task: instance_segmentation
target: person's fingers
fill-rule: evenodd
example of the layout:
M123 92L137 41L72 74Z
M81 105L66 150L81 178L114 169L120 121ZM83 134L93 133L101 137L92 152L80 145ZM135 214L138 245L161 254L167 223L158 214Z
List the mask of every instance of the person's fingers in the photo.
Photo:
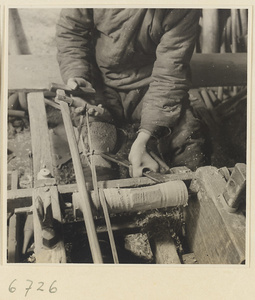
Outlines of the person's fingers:
M159 166L158 164L154 159L150 158L150 160L148 164L147 169L148 167L151 171L156 172L159 170Z
M133 177L133 169L131 164L129 167L129 176L132 177Z
M132 165L132 166L129 167L129 173L131 177L141 177L143 173L143 169L144 169L142 166L138 167Z
M142 166L142 162L140 158L139 160L139 157L133 154L135 153L131 152L130 153L128 158L131 164L129 168L129 173L131 177L141 177L142 175L142 171L143 167Z
M78 84L75 79L76 78L71 78L67 81L67 85L73 90L77 89L78 88Z
M88 112L89 115L94 115L96 110L93 108L89 108L87 112Z
M67 80L67 84L72 90L76 90L79 86L80 87L92 88L92 84L86 80L82 78L76 77L74 78L69 78L68 82Z
M92 84L86 80L82 78L74 78L75 82L79 85L77 86L80 87L92 88Z
M143 173L144 170L149 170L155 172L157 172L159 169L158 163L149 155L148 154L144 154L142 159L143 160L139 162L135 160L133 160L132 165L131 177L141 177Z

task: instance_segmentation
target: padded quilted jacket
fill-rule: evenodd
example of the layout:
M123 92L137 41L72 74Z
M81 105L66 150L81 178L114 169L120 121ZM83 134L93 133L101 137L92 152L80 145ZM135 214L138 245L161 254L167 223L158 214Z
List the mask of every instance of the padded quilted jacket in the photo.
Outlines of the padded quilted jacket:
M198 26L200 11L192 9L63 9L57 24L57 35L58 59L63 80L66 82L70 77L82 77L91 82L91 64L96 63L101 73L105 85L120 91L138 89L145 86L150 86L144 95L140 130L148 131L152 134L162 126L170 128L174 126L179 118L183 102L187 100L191 77L189 64L194 48Z

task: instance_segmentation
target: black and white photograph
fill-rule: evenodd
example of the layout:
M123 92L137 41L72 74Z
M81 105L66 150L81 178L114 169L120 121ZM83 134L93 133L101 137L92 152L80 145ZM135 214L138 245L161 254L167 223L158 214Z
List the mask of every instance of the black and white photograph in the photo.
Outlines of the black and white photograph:
M8 8L8 91L7 160L6 263L41 264L93 264L240 265L247 263L247 210L246 183L248 143L247 100L248 89L249 27L250 10L246 8L83 8Z

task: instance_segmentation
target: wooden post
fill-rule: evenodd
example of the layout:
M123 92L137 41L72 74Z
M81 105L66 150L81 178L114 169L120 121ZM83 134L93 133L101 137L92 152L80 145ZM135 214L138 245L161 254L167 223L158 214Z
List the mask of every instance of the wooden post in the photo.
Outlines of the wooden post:
M202 51L204 53L218 53L220 48L219 33L219 22L218 9L203 9L203 24L202 33L203 37L202 42L203 40Z
M9 223L8 242L8 263L16 263L20 262L20 242L21 240L20 235L21 231L20 226L20 215L18 214L13 214L10 218Z
M42 240L42 230L36 207L36 200L38 196L42 199L45 208L51 204L52 208L53 219L55 219L60 223L62 222L58 196L58 190L55 184L55 179L52 177L53 173L53 166L51 154L51 147L47 123L47 119L44 101L44 97L42 92L37 93L28 93L28 105L30 124L32 147L33 159L34 187L32 198L33 200L33 214L34 230L35 248L36 262L41 263L66 263L66 257L64 243L61 237L58 243L51 249L44 246ZM42 173L41 170L47 170L51 173L49 178L44 177L40 177L37 175Z
M66 263L66 257L64 243L62 239L52 249L48 248L43 245L42 232L41 226L37 212L34 206L33 215L34 227L35 249L36 263ZM43 201L45 205L49 199L52 206L53 219L57 220L60 222L62 221L60 211L58 199L58 192L56 186L50 186L44 187L34 189L33 197L33 201L34 205L38 195Z

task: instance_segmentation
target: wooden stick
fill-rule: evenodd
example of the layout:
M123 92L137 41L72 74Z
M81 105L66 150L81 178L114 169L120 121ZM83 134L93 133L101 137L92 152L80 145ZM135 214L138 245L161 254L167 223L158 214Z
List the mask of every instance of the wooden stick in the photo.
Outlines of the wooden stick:
M99 191L99 197L101 205L103 209L106 225L111 247L114 263L117 264L119 263L118 255L117 252L114 238L112 228L110 219L109 215L106 201L105 197L104 192L101 188Z
M81 198L80 204L81 208L83 214L89 242L94 263L101 263L103 262L98 240L96 233L93 217L90 204L88 192L86 188L86 184L80 159L79 152L76 140L76 138L71 119L68 104L60 101L60 105L64 123L69 145L73 163L78 188Z
M90 131L89 118L89 116L87 112L86 117L87 133L88 139L89 149L92 154L90 157L90 163L91 161L90 168L91 166L92 179L94 190L94 194L97 202L100 202L102 207L105 220L111 248L114 262L116 264L120 263L119 262L116 247L112 230L111 225L109 214L103 190L99 191L96 173L96 169L94 161L94 157L93 153L94 149L92 149L92 139Z
M24 111L16 110L9 109L8 112L8 116L18 117L22 118L25 117L26 113Z
M154 160L158 163L165 173L166 172L170 170L170 169L168 165L159 157L152 151L149 152L149 153Z
M51 100L44 98L44 102L48 105L49 105L59 110L60 110L60 108L59 104L58 104L55 102Z

